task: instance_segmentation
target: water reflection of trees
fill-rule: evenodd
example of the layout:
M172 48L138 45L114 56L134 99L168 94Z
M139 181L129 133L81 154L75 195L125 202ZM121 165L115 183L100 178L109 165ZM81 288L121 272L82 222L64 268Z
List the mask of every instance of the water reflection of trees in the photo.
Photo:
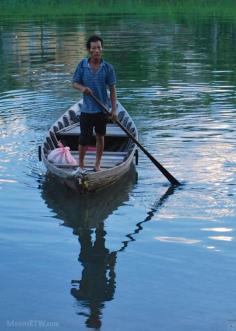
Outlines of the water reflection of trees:
M135 181L136 175L133 168L131 172L126 176L117 184L108 189L96 193L83 196L78 196L71 191L63 187L58 188L58 184L49 178L42 183L42 195L47 205L56 213L56 217L63 220L63 225L73 228L73 234L77 236L80 246L80 251L78 259L83 269L80 278L71 280L71 294L76 300L78 307L77 314L84 317L86 326L90 328L99 329L102 324L102 319L103 309L106 302L113 300L115 294L116 284L116 274L115 269L118 253L125 250L130 243L135 241L138 234L143 228L144 223L150 221L154 215L170 195L174 192L174 188L170 187L160 199L153 206L143 221L137 223L133 231L125 235L126 239L121 242L120 247L116 250L109 250L106 246L106 238L105 221L109 214L110 214L129 199L129 193Z
M205 77L205 67L206 61L215 69L225 69L226 65L230 70L233 63L235 48L235 23L231 21L225 21L215 18L210 18L206 21L190 17L186 19L181 16L174 21L166 21L150 17L126 20L121 17L112 18L112 34L109 18L97 17L95 23L105 40L105 57L112 62L119 74L119 81L128 80L134 85L142 86L144 81L148 84L165 87L174 79L178 79L175 75L179 72L179 80L190 81L191 77L198 78ZM91 30L91 21L82 19L78 21L77 17L50 22L40 21L17 22L0 24L0 60L0 68L5 69L5 74L10 71L15 75L31 73L28 69L41 66L45 66L45 80L48 72L51 79L50 72L67 71L66 64L71 72L79 59L85 55L85 41ZM226 72L227 78L235 82L235 74ZM46 65L50 64L62 64L62 68ZM195 66L196 60L203 65ZM181 65L181 71L177 70Z

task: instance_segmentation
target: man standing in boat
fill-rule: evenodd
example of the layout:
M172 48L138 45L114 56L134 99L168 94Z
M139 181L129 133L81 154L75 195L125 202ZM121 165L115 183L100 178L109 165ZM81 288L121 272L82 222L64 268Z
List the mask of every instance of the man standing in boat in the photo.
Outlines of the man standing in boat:
M103 40L100 36L94 35L88 39L86 44L87 50L89 54L89 58L85 58L79 63L73 76L73 87L77 89L83 93L83 104L81 108L80 124L81 132L79 142L79 167L76 171L76 173L85 173L84 164L84 160L87 148L93 135L93 129L95 129L96 137L96 159L94 167L94 171L100 171L100 164L104 148L104 137L106 133L106 127L107 119L101 108L94 101L91 96L92 94L98 98L103 104L107 106L111 105L111 116L114 121L116 118L116 76L112 65L102 59L103 44ZM107 92L108 87L110 91L110 101Z

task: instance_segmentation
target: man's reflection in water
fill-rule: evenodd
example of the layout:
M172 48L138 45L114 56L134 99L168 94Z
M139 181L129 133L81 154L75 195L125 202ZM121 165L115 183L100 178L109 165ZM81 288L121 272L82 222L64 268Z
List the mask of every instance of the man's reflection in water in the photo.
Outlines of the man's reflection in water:
M110 252L105 246L105 237L106 233L104 230L104 222L95 230L95 240L93 242L91 229L81 229L77 231L77 233L81 248L79 259L83 267L82 276L81 280L76 281L72 281L72 285L78 287L72 287L71 294L85 307L89 308L89 313L80 315L87 315L86 325L90 328L99 329L101 326L102 310L104 306L104 302L112 300L115 292L115 274L116 252Z

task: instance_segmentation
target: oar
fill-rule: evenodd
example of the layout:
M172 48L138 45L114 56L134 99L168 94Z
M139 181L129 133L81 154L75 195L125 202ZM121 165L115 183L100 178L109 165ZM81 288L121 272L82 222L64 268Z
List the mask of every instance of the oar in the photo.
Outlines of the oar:
M174 176L169 173L166 168L165 168L148 152L139 142L128 130L126 127L124 127L122 123L117 119L115 121L120 128L127 134L129 138L133 140L133 141L144 153L153 163L162 173L169 181L172 185L180 185L180 183ZM110 114L109 110L106 107L96 96L92 94L91 96L96 103L107 113Z

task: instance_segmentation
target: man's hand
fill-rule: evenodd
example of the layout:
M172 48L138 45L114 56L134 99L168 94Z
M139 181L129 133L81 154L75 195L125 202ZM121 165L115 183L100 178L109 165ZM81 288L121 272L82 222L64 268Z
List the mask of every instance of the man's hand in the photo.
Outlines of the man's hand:
M112 111L110 115L112 121L114 122L118 119L118 115L117 117L116 111Z
M92 95L93 94L92 90L88 87L84 87L82 91L82 93L84 93L86 95Z

